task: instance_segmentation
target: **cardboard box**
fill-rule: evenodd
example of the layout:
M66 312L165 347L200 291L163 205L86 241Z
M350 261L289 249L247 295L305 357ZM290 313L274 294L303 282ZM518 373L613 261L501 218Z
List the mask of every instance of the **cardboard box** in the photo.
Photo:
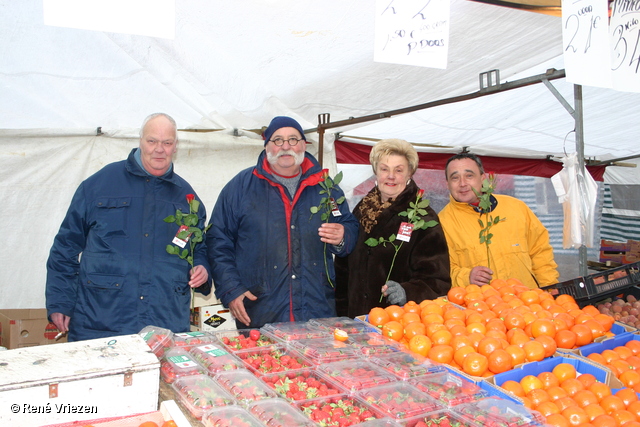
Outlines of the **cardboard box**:
M159 381L159 361L141 336L134 334L82 341L70 342L57 345L28 347L0 352L0 424L25 427L102 418L125 416L156 411L158 407Z
M66 334L57 340L55 338L59 331L54 324L49 322L46 309L5 309L0 311L0 346L10 349L66 342Z
M195 307L194 312L192 315L191 324L197 330L205 332L213 332L223 330L232 330L237 329L235 320L228 309L223 307L222 304L210 305L212 306Z

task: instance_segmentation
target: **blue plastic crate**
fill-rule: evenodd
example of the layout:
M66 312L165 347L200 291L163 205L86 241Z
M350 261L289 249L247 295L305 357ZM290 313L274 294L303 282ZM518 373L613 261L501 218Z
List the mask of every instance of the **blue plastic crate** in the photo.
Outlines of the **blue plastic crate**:
M553 368L562 363L568 363L573 365L578 373L583 374L588 373L594 375L597 381L606 383L610 372L602 368L597 367L583 359L579 358L559 357L552 357L538 362L534 362L526 364L512 370L494 376L494 383L499 386L508 380L512 380L518 382L527 375L532 375L536 376L543 372L552 372Z
M634 340L640 341L640 335L637 335L631 332L626 332L609 339L602 342L589 344L581 347L578 349L580 350L579 355L586 357L593 353L600 353L607 349L611 350L619 346L624 346L628 342Z

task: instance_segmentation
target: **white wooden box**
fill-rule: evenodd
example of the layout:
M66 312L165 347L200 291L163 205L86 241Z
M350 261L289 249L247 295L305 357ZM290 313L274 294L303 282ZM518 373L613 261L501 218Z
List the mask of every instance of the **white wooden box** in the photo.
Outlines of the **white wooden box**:
M159 376L159 362L141 336L135 334L52 345L22 348L0 352L0 425L29 427L81 420L120 416L154 411L158 410Z

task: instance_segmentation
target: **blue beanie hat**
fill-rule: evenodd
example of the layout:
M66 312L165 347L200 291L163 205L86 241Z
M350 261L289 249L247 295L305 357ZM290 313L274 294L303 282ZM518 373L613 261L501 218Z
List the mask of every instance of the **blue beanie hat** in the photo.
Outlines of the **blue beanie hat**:
M306 141L303 130L298 122L292 118L285 116L278 116L273 118L270 124L264 132L264 139L265 137L264 146L270 141L272 136L278 129L286 127L290 127L294 128L299 131L302 138Z

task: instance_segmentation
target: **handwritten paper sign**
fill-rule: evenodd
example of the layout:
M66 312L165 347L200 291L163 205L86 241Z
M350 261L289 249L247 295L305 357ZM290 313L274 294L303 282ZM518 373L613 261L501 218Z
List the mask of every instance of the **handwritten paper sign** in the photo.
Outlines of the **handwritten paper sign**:
M450 0L376 0L376 9L374 61L445 69L447 65L447 56L449 43L450 9Z
M610 25L611 49L611 67L613 75L613 88L617 90L631 92L640 92L640 2L633 0L615 0L613 4Z
M601 87L611 87L611 69L608 59L610 55L607 0L562 0L563 41L565 69L567 79L570 83Z

